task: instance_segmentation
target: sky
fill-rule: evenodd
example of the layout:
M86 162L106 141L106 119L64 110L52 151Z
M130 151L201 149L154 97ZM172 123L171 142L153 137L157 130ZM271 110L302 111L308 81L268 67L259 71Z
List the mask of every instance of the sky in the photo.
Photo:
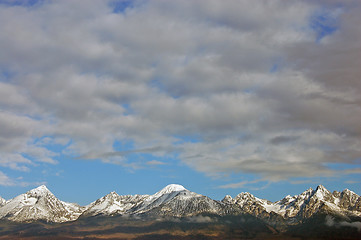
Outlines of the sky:
M232 0L201 0L189 1L177 0L103 1L0 0L0 195L8 200L43 183L60 199L85 205L114 190L119 194L153 194L168 184L177 183L192 191L220 200L227 194L234 196L241 192L250 192L258 197L276 201L289 194L294 195L321 184L332 191L348 188L361 195L361 14L361 0L276 0L272 1Z

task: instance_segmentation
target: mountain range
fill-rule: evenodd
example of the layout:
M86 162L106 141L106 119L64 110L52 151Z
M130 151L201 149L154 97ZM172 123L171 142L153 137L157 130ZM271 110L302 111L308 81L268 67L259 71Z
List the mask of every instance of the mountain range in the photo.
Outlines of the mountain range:
M341 192L335 191L331 193L324 186L320 185L314 190L311 188L298 195L293 196L289 195L276 202L258 198L247 192L240 193L234 198L228 195L221 201L215 200L203 195L192 192L177 184L170 184L158 192L152 195L119 195L115 192L110 193L86 206L61 201L43 185L31 190L12 199L6 200L0 197L0 219L17 222L28 222L41 221L58 223L69 222L90 217L102 216L147 217L173 217L180 218L197 216L203 214L212 214L218 216L234 216L247 214L271 223L297 224L311 218L317 214L325 214L348 221L361 218L361 197L347 188Z

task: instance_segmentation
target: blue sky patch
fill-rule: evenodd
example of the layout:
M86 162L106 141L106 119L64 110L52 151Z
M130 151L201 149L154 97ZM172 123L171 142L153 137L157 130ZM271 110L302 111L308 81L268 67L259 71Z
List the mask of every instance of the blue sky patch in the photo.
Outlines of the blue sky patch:
M310 22L310 26L312 30L316 33L316 41L318 42L325 37L329 35L332 35L338 28L338 18L337 14L331 12L326 10L321 10L323 11L318 12L311 17Z
M38 4L41 4L45 1L41 0L0 0L0 4L10 6L19 6L30 7L34 6Z
M110 7L113 9L113 13L119 13L123 14L128 8L132 8L134 3L134 1L130 0L121 0L119 1L113 1L110 3Z

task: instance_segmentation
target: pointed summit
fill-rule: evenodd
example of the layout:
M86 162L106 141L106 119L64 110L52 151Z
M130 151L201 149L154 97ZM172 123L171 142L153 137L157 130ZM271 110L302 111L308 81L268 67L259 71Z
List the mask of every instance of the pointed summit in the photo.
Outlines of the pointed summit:
M32 190L43 191L49 191L49 189L45 186L47 185L42 184L44 185L41 185L31 190L32 192Z
M0 196L0 207L6 204L7 201L3 198Z
M232 204L233 203L233 199L230 195L226 195L221 202L229 204Z
M0 208L0 218L5 218L12 221L23 222L28 222L32 221L43 220L49 222L63 222L75 220L81 214L82 210L78 205L61 201L54 196L48 189L45 185L38 186L40 187L35 188L8 201L5 205Z
M318 185L314 193L314 197L315 196L320 200L329 200L332 196L331 192L330 192L322 185Z
M186 190L182 185L176 184L169 184L160 191L157 193L162 194L166 194L168 193L181 191Z
M171 200L177 196L178 195L185 192L193 194L182 186L183 185L175 184L169 184L161 190L154 194L147 197L142 204L139 205L136 211L139 212L143 212L147 211L152 208L154 208Z
M36 197L40 197L49 195L53 195L53 193L44 185L42 185L38 187L28 191L26 194L30 195L28 196Z
M322 185L318 185L316 189L316 191L329 191Z
M113 196L119 197L119 195L114 191L113 191L109 193L105 196L110 196L108 197L112 196L115 197Z
M361 203L361 199L359 195L358 195L354 192L348 189L344 189L340 194L338 205L344 208L351 210L360 209Z
M248 200L250 199L255 200L254 194L253 196L251 193L247 192L241 192L243 193L239 193L235 198L236 201L244 200Z

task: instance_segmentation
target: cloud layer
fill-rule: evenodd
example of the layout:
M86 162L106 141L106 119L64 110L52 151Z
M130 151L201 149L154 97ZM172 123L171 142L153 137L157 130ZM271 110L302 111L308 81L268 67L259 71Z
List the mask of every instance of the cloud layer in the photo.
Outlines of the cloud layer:
M56 156L63 155L119 164L129 167L166 164L160 161L130 163L126 155L139 152L161 157L172 155L189 166L209 176L221 177L231 174L251 173L266 181L278 181L298 177L330 176L340 174L360 173L361 145L361 56L360 1L225 1L208 1L135 1L129 6L113 1L40 1L33 5L0 4L0 100L0 167L21 171L29 171L39 163L57 164ZM348 171L331 169L328 165L335 163L351 164ZM115 149L114 142L133 142L132 149ZM1 185L13 184L4 172L0 172ZM52 150L51 146L60 146L62 152Z

